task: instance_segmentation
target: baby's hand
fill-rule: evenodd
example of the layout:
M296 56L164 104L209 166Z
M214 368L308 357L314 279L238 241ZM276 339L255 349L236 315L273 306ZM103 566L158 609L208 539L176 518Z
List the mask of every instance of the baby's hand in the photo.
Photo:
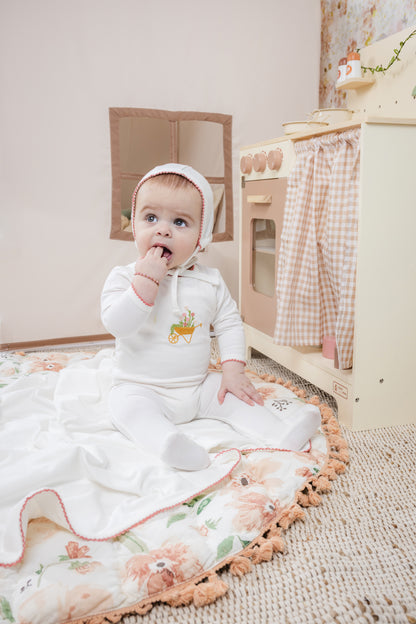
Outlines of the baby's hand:
M223 362L223 372L221 385L218 394L218 400L221 405L224 401L227 392L229 392L241 400L252 406L256 403L260 405L264 404L263 398L257 391L244 372L244 363L233 361Z
M160 282L164 278L168 271L168 261L163 255L163 247L151 247L148 251L145 256L138 259L135 266L135 272L144 274Z

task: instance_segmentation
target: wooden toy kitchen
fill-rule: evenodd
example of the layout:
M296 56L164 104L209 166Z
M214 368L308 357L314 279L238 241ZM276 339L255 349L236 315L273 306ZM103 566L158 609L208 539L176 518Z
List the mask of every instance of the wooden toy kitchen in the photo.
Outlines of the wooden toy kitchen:
M285 135L244 147L240 151L241 187L240 258L240 308L244 323L248 351L254 348L330 394L337 400L339 421L355 431L416 422L416 408L410 391L415 383L416 331L416 98L416 36L405 41L401 61L384 72L369 72L344 79L336 88L347 89L347 109L316 110L310 121L285 125ZM362 65L373 67L382 64L403 38L412 33L412 27L360 50Z

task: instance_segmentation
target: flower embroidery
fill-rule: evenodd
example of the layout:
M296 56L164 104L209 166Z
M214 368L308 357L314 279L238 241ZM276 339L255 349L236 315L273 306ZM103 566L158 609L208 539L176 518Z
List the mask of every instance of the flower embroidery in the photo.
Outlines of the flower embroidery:
M49 567L69 562L69 569L77 572L81 574L86 574L94 570L102 565L101 563L94 561L80 561L83 559L91 559L91 555L86 554L91 550L87 545L80 546L78 542L73 541L69 541L65 547L67 554L65 555L59 555L59 561L46 565L40 564L39 569L35 572L38 576L38 586L39 586L43 575Z
M263 398L265 400L266 400L275 396L276 392L276 388L273 386L269 384L268 386L261 386L256 388L259 393Z
M127 576L137 581L139 587L144 587L149 595L162 591L170 587L174 584L182 582L203 571L203 567L187 545L180 543L169 544L159 549L153 550L148 553L138 554L131 558L126 564L126 570Z
M101 563L100 563L96 561L94 562L89 562L81 563L74 568L77 573L81 574L85 574L89 573L98 568L101 567Z
M277 501L275 503L266 495L256 492L249 492L243 495L229 503L226 503L226 506L232 506L237 512L233 520L233 526L237 531L248 532L260 530L265 526L270 523L280 508Z
M232 478L231 483L231 487L235 489L240 489L256 483L256 480L252 474L250 474L250 471L245 471L236 476Z
M191 528L198 532L201 536L205 537L208 536L210 530L217 530L220 522L222 518L220 518L216 520L207 519L202 525L191 526Z
M90 558L90 555L85 554L90 550L88 546L84 545L85 546L80 547L78 543L73 541L69 541L65 548L67 552L70 559L84 558Z
M0 367L0 375L5 377L15 375L18 371L15 367L6 363Z
M187 311L182 314L182 319L179 325L183 327L193 327L194 325L195 313L191 312L188 308Z
M298 476L304 477L310 479L308 478L312 478L314 475L308 467L304 466L305 467L298 468L296 469L295 474Z
M275 459L271 456L257 461L251 465L247 466L246 470L235 476L231 479L231 487L234 491L232 495L238 497L242 489L248 487L248 486L259 485L268 489L282 486L283 480L273 475L282 467L282 462ZM223 493L227 493L225 488Z
M68 354L58 353L45 353L41 355L32 355L27 357L27 373L43 372L48 371L59 372L68 364L69 358Z
M168 339L172 344L176 344L179 340L180 335L186 341L184 342L190 343L192 339L193 334L196 328L202 326L202 324L195 325L195 314L188 309L187 308L187 312L184 312L179 323L172 324L170 329L170 333Z
M19 623L30 624L35 621L39 622L47 619L50 623L52 616L54 622L62 622L81 618L84 622L87 614L94 612L99 608L103 612L114 608L114 598L111 592L104 587L90 585L84 581L74 587L57 583L53 583L36 592L20 605L16 618ZM47 614L43 619L42 614Z

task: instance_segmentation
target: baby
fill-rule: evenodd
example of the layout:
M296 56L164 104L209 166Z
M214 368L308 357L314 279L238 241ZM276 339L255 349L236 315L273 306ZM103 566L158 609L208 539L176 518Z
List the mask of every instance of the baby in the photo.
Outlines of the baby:
M223 421L242 433L282 448L300 450L321 424L318 407L299 402L299 408L288 418L282 419L264 407L262 398L245 374L245 354L244 331L237 308L218 270L197 264L198 253L211 241L213 224L213 197L211 187L205 178L191 167L174 163L156 167L143 177L133 193L132 218L133 233L139 258L129 265L115 267L107 278L102 295L102 318L105 328L116 337L114 380L110 395L110 407L113 423L118 430L135 442L138 447L155 454L171 467L191 471L209 467L210 459L207 450L178 429L177 425L201 418L211 418ZM210 329L211 325L217 338L223 373L208 373L211 350Z

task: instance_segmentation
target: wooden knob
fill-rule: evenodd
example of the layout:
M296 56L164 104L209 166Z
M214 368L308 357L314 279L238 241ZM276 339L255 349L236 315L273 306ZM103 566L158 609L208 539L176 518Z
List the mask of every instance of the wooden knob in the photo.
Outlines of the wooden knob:
M267 163L270 170L274 171L278 171L280 169L283 159L283 153L281 149L280 148L276 148L268 153L267 159Z
M241 173L246 174L250 174L252 170L252 157L248 155L249 156L243 156L240 161L240 167Z
M255 171L260 173L265 171L267 162L266 155L264 152L259 152L261 153L256 153L253 158L253 166Z

